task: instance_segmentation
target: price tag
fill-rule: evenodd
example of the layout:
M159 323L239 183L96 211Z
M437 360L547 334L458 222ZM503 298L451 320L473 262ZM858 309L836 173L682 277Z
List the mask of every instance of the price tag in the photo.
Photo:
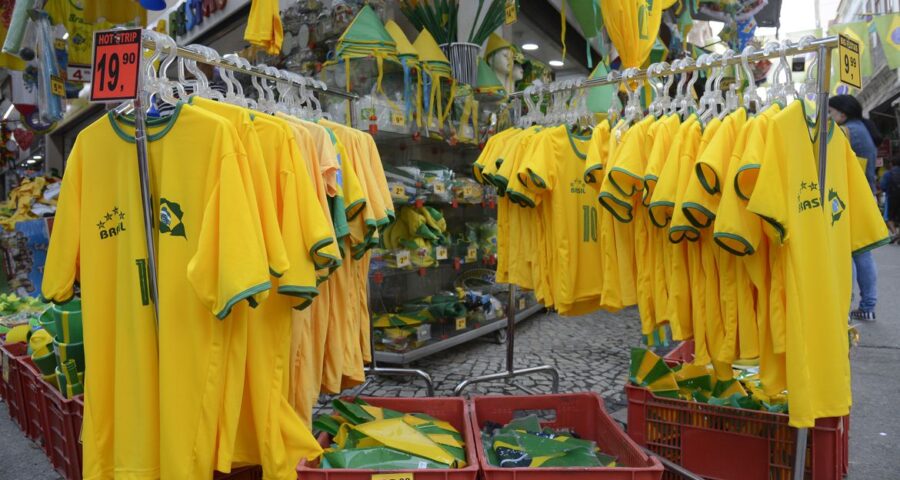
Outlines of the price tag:
M66 48L66 41L61 39L55 39L54 42L54 49L59 50L65 50Z
M392 195L395 197L401 197L405 196L405 188L400 185L396 185L392 187Z
M446 246L437 246L435 249L435 256L437 260L446 260L448 257L448 250Z
M517 4L516 0L506 0L505 11L505 24L508 25L515 23L517 20Z
M72 81L79 82L83 83L89 81L91 77L91 68L84 66L73 66L71 65L67 67L67 80Z
M466 317L459 317L455 319L456 327L456 331L463 330L467 327Z
M372 474L371 480L414 480L414 473L389 473L387 474Z
M409 250L397 250L396 253L397 267L401 268L409 266L411 263L410 259L411 255Z
M466 257L466 262L473 262L477 260L477 247L473 246L469 246L467 250Z
M859 43L848 37L840 34L839 41L840 82L853 86L857 88L861 88L861 71L859 47Z
M405 123L405 118L402 112L392 112L391 115L391 121L392 125L397 126L404 126L406 122Z
M50 79L51 93L54 95L65 98L66 94L63 80L58 76L52 75Z
M475 187L471 185L465 185L463 188L463 195L466 197L470 197L474 196L477 192Z
M131 30L100 31L94 32L94 41L91 98L91 102L110 102L134 99L138 93L138 83L141 60L141 29L129 29Z
M432 183L434 192L436 194L444 194L446 191L446 187L444 183L440 181L436 181Z
M517 310L520 311L524 310L526 307L526 301L524 297L518 300L518 303Z

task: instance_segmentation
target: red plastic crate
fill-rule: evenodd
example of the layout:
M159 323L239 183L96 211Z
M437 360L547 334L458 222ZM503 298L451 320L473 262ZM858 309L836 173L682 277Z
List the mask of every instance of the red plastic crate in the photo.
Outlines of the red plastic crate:
M584 480L659 480L663 473L663 467L659 461L646 455L616 424L606 411L600 396L595 393L577 393L573 394L522 396L491 396L473 397L470 408L473 429L480 432L487 421L505 425L518 416L532 412L542 417L547 413L554 412L553 420L544 422L545 427L570 429L581 438L595 441L602 452L617 457L617 467L601 468L502 468L489 465L485 455L481 435L476 435L478 458L485 480L538 480L561 479Z
M23 407L26 413L26 424L25 433L28 438L38 443L42 442L44 438L43 426L45 405L44 406L43 388L44 382L40 372L29 356L18 358L20 368L21 376L20 376L24 401Z
M6 401L9 415L19 426L24 432L27 427L27 411L24 406L25 402L21 379L21 364L18 357L27 357L27 345L23 342L0 346L0 362L2 362L2 376L0 376L0 388L3 392L3 397Z
M788 425L789 415L717 406L674 399L657 397L646 389L627 384L626 389L628 400L628 434L639 444L705 478L736 480L764 478L791 480L796 450L796 430ZM808 434L805 477L814 480L840 479L847 473L849 464L849 416L819 419ZM670 365L693 361L693 341L685 341L664 358ZM679 479L679 475L667 472L665 479ZM716 455L708 455L712 448Z
M263 476L261 466L248 466L246 467L233 468L231 473L214 472L213 479L216 480L262 480Z
M413 471L416 480L475 480L479 470L478 464L479 460L475 447L475 438L467 414L467 408L465 400L461 398L384 398L362 397L362 399L371 405L408 413L423 413L448 422L463 435L468 465L464 468L458 469L438 470L426 469ZM317 461L309 462L302 460L298 466L298 480L370 480L373 474L396 473L405 473L401 471L388 471L337 469L318 469ZM328 447L331 442L330 435L324 433L317 437L321 446Z
M81 437L81 433L83 421L84 409L84 395L78 395L71 400L68 420L72 427L71 431L74 436L69 443L74 445L76 450L75 458L77 465L75 480L80 480L83 463L83 456Z
M44 411L44 444L45 450L55 470L67 480L81 480L81 470L78 444L79 438L78 432L74 431L74 424L71 418L76 409L75 400L66 398L53 386L43 381Z

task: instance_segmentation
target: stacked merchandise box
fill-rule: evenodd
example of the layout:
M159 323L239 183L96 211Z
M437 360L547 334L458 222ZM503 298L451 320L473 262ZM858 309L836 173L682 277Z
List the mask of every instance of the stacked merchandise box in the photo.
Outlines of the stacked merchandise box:
M637 443L698 475L709 478L748 479L764 478L791 479L796 449L797 430L789 426L787 414L742 409L661 397L655 395L646 388L626 384L628 403L628 434ZM847 473L848 461L849 417L818 419L814 428L809 429L805 476L819 480L841 479ZM666 356L666 362L671 366L693 360L693 344L686 341Z
M420 480L476 480L479 471L478 458L475 448L475 438L467 413L466 401L461 398L386 398L364 397L363 400L370 405L406 413L422 413L447 422L464 436L467 466L459 469L421 470L410 472L408 478ZM310 462L303 460L298 467L298 480L370 480L383 473L388 478L407 478L402 476L392 477L388 474L397 474L405 472L341 469L319 469L318 460ZM332 440L329 434L323 432L318 439L322 448L329 448Z
M606 411L601 398L595 393L520 396L496 396L474 397L471 402L470 413L473 430L480 431L489 423L505 425L514 419L530 414L537 414L545 419L541 426L571 431L581 439L594 441L602 452L616 457L616 467L576 468L502 468L490 465L484 450L485 446L481 436L477 436L479 461L485 480L534 480L557 479L592 480L659 480L663 473L663 468L659 461L646 455L616 424Z

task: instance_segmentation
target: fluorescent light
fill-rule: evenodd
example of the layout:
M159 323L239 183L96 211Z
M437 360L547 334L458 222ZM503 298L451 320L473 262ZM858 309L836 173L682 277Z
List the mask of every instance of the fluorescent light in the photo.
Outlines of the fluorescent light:
M25 162L25 163L29 165L37 163L37 160L31 159L30 159Z
M548 62L550 66L555 67L560 67L564 66L564 62L559 60L551 60Z
M538 50L540 46L534 43L526 43L521 46L523 50L527 51L531 51Z
M67 32L62 36L62 40L67 40L69 37L69 33Z
M32 158L35 160L39 160L43 159L43 156L41 155L34 155Z
M14 104L10 104L10 105L2 117L4 121L5 120L10 116L14 109Z

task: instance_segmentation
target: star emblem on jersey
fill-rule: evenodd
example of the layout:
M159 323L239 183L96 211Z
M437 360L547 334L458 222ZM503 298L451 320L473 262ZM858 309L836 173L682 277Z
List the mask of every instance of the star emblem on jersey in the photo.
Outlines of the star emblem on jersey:
M125 222L124 224L125 215L124 211L121 211L118 207L114 207L112 210L102 215L100 219L96 225L98 229L100 238L101 240L114 237L121 233L126 231Z
M581 179L576 179L570 182L570 192L577 194L582 194L586 193L586 186L585 182Z
M159 218L160 224L160 234L168 234L172 236L180 236L186 239L186 234L184 224L182 223L183 211L179 204L168 200L164 198L160 198L160 214Z
M828 201L830 202L832 211L831 214L832 220L831 224L834 225L838 221L839 221L842 215L845 210L846 206L835 190L830 189L828 195Z
M821 207L821 202L818 190L818 185L814 182L808 182L804 181L800 183L797 195L798 211L801 212Z

